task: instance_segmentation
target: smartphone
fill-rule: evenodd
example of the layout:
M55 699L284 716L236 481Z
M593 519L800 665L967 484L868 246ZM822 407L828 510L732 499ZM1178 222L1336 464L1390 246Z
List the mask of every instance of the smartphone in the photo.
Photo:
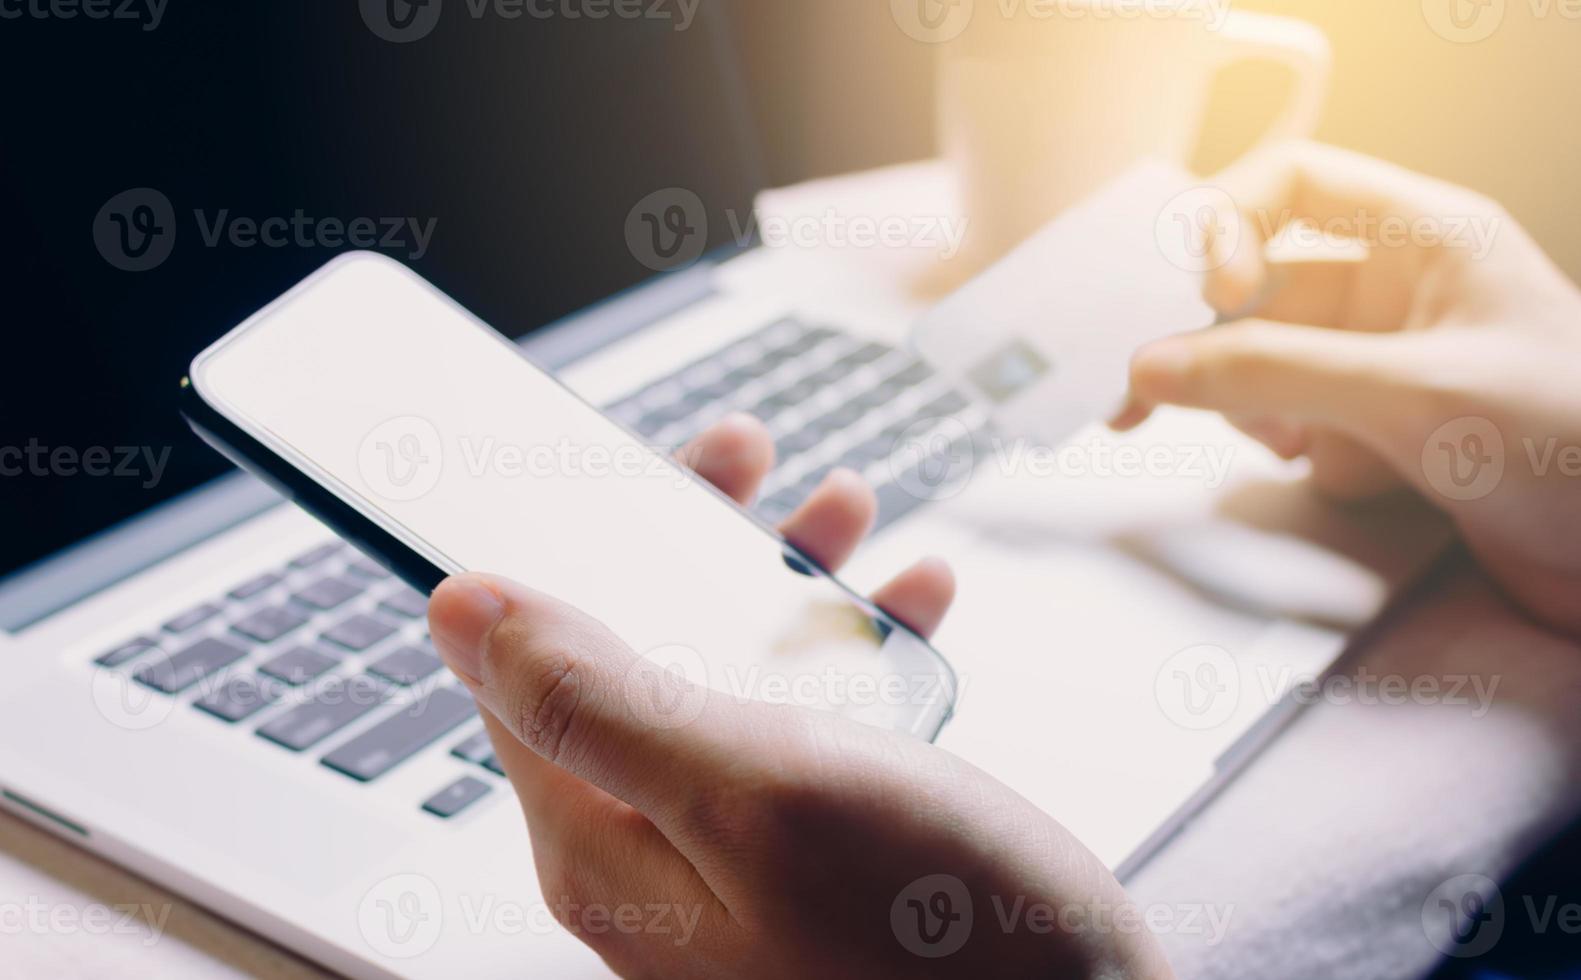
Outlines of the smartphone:
M728 697L808 705L932 740L953 712L958 684L948 664L928 643L828 574L774 531L656 448L591 406L527 359L518 348L406 267L378 254L355 252L338 257L195 356L183 381L183 414L201 438L264 480L426 595L447 575L470 570L500 574L562 599L596 617L645 658Z

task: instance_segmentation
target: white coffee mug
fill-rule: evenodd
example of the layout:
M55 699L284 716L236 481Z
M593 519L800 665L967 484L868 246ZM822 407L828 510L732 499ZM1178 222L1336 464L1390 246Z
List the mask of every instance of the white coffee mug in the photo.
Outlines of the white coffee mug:
M1142 159L1154 157L1185 165L1194 149L1216 75L1235 61L1272 60L1288 66L1296 78L1291 100L1263 137L1264 141L1311 136L1319 119L1332 61L1328 41L1315 26L1285 18L1228 9L1228 0L945 0L954 19L940 45L938 81L941 147L957 173L964 212L969 220L967 262L985 262L1010 249L1066 209Z

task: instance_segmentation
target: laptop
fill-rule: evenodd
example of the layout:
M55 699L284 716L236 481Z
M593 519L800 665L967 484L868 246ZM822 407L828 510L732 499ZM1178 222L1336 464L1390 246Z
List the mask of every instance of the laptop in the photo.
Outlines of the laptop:
M1133 873L1299 709L1294 682L1319 675L1436 547L1434 530L1337 515L1314 503L1298 476L1211 417L1169 413L1125 438L1085 432L1086 461L1183 446L1229 458L1225 470L1122 473L1015 461L987 412L904 349L904 335L921 302L875 286L918 270L892 268L877 251L760 248L742 232L756 200L760 217L808 199L758 195L768 183L756 148L765 122L751 96L737 7L705 5L687 32L651 24L475 24L451 9L432 38L397 46L367 32L352 10L236 15L270 45L299 43L323 58L224 68L200 58L163 67L105 41L105 79L134 61L156 76L147 88L172 106L119 124L105 106L101 123L150 154L118 183L149 183L174 203L171 256L157 269L115 269L87 233L88 220L123 187L88 178L64 132L39 150L47 206L81 211L82 221L44 221L28 255L7 254L19 310L8 340L27 356L82 364L74 389L27 408L13 464L47 461L20 481L0 580L0 803L7 811L195 900L237 924L352 977L605 976L608 968L557 924L538 893L529 844L512 796L469 701L446 678L426 633L424 598L184 432L173 405L185 359L333 252L322 224L309 225L309 243L274 250L210 233L244 211L253 219L302 209L349 220L335 201L394 202L434 234L420 255L415 233L391 249L655 445L677 446L728 411L747 410L767 422L779 460L754 508L769 520L786 516L834 465L863 472L880 496L879 529L848 577L857 585L927 551L954 559L962 578L960 605L937 640L963 681L956 717L941 743L1000 777L1073 829L1123 876ZM903 186L918 214L950 206L936 168L906 168L808 192L834 209L868 209ZM228 15L198 10L160 36L170 50L199 51ZM212 92L174 94L197 61L223 77ZM479 98L504 136L468 142ZM126 477L82 478L91 446ZM323 112L268 128L267 115L324 103ZM79 336L42 318L58 302ZM329 57L345 47L364 60L345 72ZM24 109L19 126L47 129L40 110ZM54 448L76 448L72 482ZM977 475L941 485L965 460Z

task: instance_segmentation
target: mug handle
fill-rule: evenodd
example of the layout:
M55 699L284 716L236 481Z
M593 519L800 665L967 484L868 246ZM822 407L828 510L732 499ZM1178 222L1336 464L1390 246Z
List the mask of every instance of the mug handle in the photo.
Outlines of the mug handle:
M1315 133L1327 92L1332 65L1332 51L1327 38L1316 26L1290 18L1233 9L1218 32L1221 42L1216 68L1221 69L1237 62L1255 60L1273 61L1287 66L1295 77L1294 91L1287 105L1262 136L1259 145L1293 139L1309 138Z

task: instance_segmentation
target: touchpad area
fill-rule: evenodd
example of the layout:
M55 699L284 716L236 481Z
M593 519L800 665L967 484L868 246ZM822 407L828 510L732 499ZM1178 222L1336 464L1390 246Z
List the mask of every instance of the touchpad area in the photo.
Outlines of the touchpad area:
M412 828L402 826L399 812L389 812L375 785L360 783L318 764L319 752L294 752L257 736L249 725L226 725L179 699L144 691L135 682L89 667L77 672L68 668L43 685L0 697L0 783L83 827L105 850L147 853L157 862L178 865L200 880L222 880L229 888L252 881L286 901L293 894L323 894L387 859L412 840Z

